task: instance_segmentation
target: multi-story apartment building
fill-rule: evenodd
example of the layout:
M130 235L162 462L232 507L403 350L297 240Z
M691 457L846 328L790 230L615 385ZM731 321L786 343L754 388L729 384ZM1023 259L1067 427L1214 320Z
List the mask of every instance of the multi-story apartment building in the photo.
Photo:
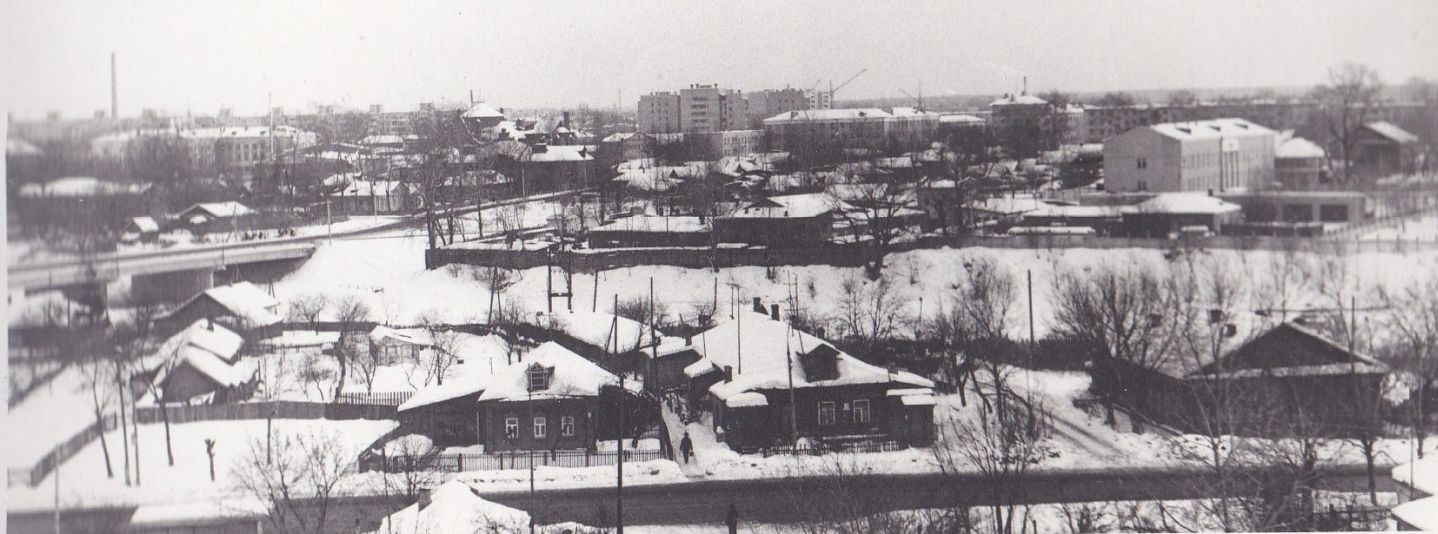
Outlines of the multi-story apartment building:
M1307 100L1273 101L1274 100L1230 103L1205 103L1184 106L1164 105L1146 105L1111 107L1086 107L1083 114L1084 142L1100 142L1136 127L1169 122L1207 120L1225 117L1242 117L1275 130L1294 130L1297 136L1318 140L1325 139L1330 135L1318 102ZM1438 135L1438 102L1382 102L1369 107L1364 114L1364 122L1389 121L1421 136L1428 131Z
M937 139L940 120L940 114L900 107L887 110L876 108L848 109L829 109L794 111L774 116L764 120L764 128L769 136L771 150L799 150L840 142L844 148L860 148L881 149L895 147L911 150L923 146Z
M1111 138L1104 145L1104 177L1106 190L1116 192L1209 192L1250 191L1269 187L1274 181L1276 132L1243 119L1225 118L1203 121L1164 123L1138 127Z
M678 94L667 92L657 92L640 96L637 113L638 131L642 133L677 133L682 131L680 117L680 99Z
M744 97L748 102L748 122L750 128L762 128L764 119L792 111L798 111L816 108L811 101L812 91L807 91L800 89L787 88L778 90L767 90L744 93Z
M739 92L731 89L720 89L717 84L706 85L695 84L679 91L680 124L682 132L706 132L736 129L743 129L747 118L747 102Z

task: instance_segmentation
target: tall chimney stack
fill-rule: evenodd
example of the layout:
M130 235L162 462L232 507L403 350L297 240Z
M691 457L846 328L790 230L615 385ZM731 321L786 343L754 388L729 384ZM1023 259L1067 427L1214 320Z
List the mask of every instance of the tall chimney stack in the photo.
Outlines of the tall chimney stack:
M112 51L110 59L111 59L111 120L118 120L118 100L117 83L116 60L116 54Z

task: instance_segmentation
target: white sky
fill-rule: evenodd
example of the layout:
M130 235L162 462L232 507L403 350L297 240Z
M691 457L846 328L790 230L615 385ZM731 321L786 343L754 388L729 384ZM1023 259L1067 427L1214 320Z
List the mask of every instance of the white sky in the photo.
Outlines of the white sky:
M734 88L811 87L819 79L841 81L864 67L870 70L842 91L838 97L901 96L900 89L936 94L998 93L1015 90L1026 73L1032 91L1310 85L1320 79L1327 67L1351 59L1375 67L1389 84L1415 76L1438 77L1438 2L1427 0L1288 0L1194 1L945 0L936 2L723 0L695 1L496 2L44 1L10 0L0 8L5 108L20 117L37 117L53 109L73 118L109 107L109 52L118 52L121 115L132 115L146 107L211 114L224 105L240 113L261 113L271 91L276 105L299 111L321 102L408 109L423 101L464 101L472 88L495 106L614 105L622 90L625 106L632 106L640 93L711 82Z

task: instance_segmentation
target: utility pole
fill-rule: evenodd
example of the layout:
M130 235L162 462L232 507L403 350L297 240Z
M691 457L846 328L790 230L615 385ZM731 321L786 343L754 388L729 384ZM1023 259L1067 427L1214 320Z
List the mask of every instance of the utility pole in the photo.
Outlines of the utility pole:
M1028 316L1030 339L1031 346L1036 343L1035 336L1034 313L1033 300L1033 286L1032 269L1026 271L1027 277L1027 292Z
M618 533L622 534L623 530L623 474L624 452L623 444L625 421L625 408L624 403L625 389L624 384L625 378L622 370L619 374L619 426L617 444L618 457L616 459L617 470L616 475L616 524ZM617 313L618 299L617 292L614 296L614 310L613 326L610 333L614 337L613 354L620 353L617 326ZM651 309L652 307L652 295L651 297Z

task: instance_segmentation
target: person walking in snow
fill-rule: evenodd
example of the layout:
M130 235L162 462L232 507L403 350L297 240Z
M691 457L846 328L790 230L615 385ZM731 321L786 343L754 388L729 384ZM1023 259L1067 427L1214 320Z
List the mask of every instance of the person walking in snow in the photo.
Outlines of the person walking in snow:
M733 503L730 503L726 516L725 522L730 534L737 534L737 530L739 518L739 514L736 507Z
M685 463L688 463L693 451L693 446L692 441L687 431L686 431L681 439L680 446L681 452Z

